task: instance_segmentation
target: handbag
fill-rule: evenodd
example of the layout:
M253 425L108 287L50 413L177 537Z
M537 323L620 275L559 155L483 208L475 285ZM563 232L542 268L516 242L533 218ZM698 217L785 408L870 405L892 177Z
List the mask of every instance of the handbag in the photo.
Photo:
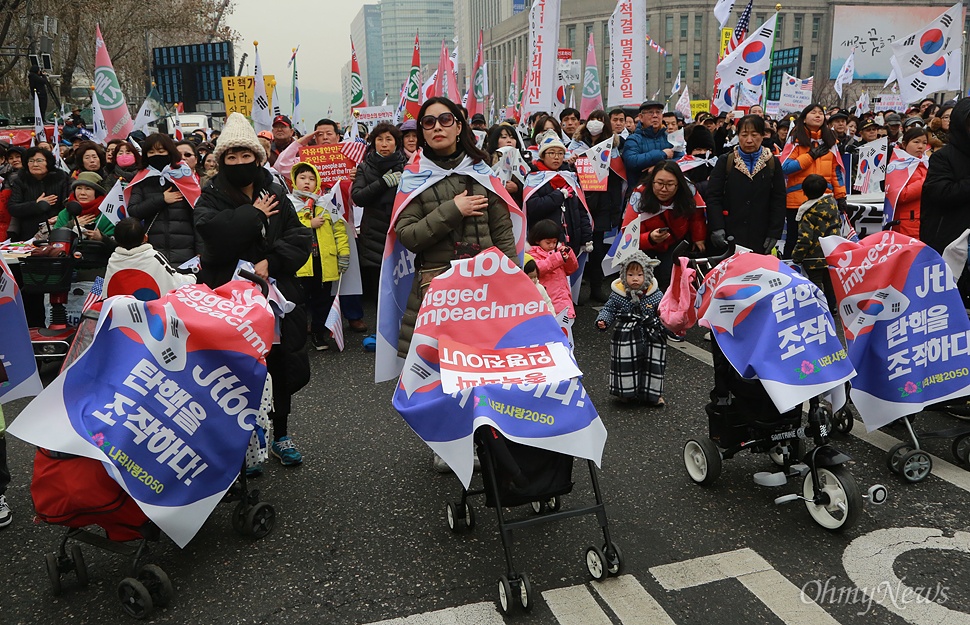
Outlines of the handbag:
M658 314L664 325L679 336L697 323L697 312L694 306L696 295L695 279L697 271L689 266L687 257L681 257L673 264L670 285L662 298L658 308Z

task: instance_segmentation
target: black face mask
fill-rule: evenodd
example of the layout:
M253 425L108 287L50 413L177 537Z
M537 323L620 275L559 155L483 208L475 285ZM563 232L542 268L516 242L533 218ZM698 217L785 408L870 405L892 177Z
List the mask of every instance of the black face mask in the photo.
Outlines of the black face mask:
M239 188L244 188L254 183L261 167L256 161L247 163L228 165L225 164L220 167L220 175L225 175L226 180L233 186Z
M161 171L167 166L171 164L171 158L167 155L156 155L147 157L148 165L159 171Z

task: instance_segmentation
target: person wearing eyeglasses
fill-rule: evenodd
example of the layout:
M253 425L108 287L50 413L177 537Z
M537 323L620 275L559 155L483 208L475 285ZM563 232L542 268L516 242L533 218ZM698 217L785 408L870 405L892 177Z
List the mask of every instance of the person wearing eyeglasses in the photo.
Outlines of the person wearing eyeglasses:
M13 219L9 232L10 236L19 235L15 240L21 240L40 232L45 238L48 231L47 220L55 216L63 209L70 192L70 178L66 173L56 168L53 153L34 147L27 150L23 155L24 169L17 174L10 184L11 193L8 205L9 212Z
M929 127L935 138L942 142L943 146L947 143L949 138L950 122L954 105L951 103L947 103L940 108L934 117L929 120Z
M639 180L647 170L663 160L677 158L683 154L676 154L671 143L667 137L667 130L663 123L663 104L656 101L644 101L639 108L638 121L635 131L631 132L623 146L622 157L628 176L628 180Z

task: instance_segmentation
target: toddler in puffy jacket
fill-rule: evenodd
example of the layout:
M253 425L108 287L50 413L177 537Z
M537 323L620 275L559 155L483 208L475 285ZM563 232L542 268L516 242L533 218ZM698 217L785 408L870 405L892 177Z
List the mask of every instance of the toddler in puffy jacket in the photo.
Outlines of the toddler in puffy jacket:
M568 318L575 318L575 313L568 276L578 270L578 261L572 249L560 240L561 230L560 225L551 220L540 220L529 231L528 241L532 247L529 251L537 266L539 273L539 282L546 290L555 308L554 315L567 311Z

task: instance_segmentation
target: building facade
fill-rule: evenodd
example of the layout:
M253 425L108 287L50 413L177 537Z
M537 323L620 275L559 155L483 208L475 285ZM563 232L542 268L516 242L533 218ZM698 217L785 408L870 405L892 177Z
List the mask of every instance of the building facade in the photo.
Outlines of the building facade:
M684 84L689 86L692 99L709 99L721 44L721 30L712 13L713 2L709 0L686 0L662 4L656 0L648 0L647 31L649 36L668 52L666 57L648 47L647 72L647 97L659 90L664 95L669 94L679 70ZM800 57L788 72L803 77L816 76L816 97L834 101L835 95L829 75L835 3L820 3L816 0L787 0L779 12L774 50L793 49L791 57ZM573 56L585 64L587 39L592 32L601 78L604 102L608 101L609 51L608 19L616 6L616 0L562 0L559 48L571 48ZM488 60L491 89L500 104L506 101L514 59L518 61L520 70L531 53L528 48L528 9L485 30L484 38L485 55ZM881 90L883 81L866 83L858 80L846 89L846 99L852 102L864 88L874 93ZM756 5L752 13L750 30L754 30L773 14L772 7ZM738 0L727 28L733 28L745 4L744 0ZM923 7L927 5L913 0L899 0L894 6ZM852 5L885 6L888 2L859 0ZM939 5L941 12L952 5L933 0L928 4ZM532 1L526 0L526 9Z
M455 34L454 0L381 0L380 7L382 30L383 78L386 91L390 94L389 101L396 103L402 87L410 71L415 33L420 33L422 65L436 67L442 40L446 41L450 50Z
M386 93L384 79L382 29L381 9L378 4L364 5L355 17L351 24L351 35L357 54L368 104L379 104L383 99Z

